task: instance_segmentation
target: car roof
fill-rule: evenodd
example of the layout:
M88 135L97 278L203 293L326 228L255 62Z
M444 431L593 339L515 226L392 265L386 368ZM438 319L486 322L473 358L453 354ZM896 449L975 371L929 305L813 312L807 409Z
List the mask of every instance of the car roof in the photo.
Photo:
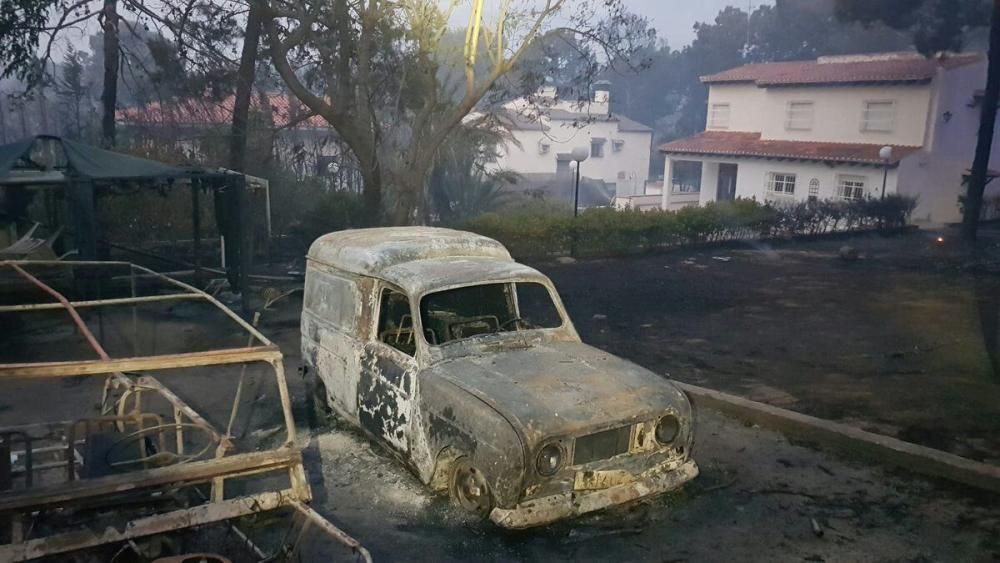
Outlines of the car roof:
M383 271L381 278L400 287L410 295L414 296L449 287L468 285L483 282L502 282L514 280L530 280L542 282L548 279L545 275L531 267L509 260L499 260L488 257L445 257L406 262L390 267Z
M498 262L513 263L513 259L505 247L494 239L472 233L450 229L429 227L391 227L381 228L347 230L327 234L317 239L311 246L306 259L342 270L365 276L384 278L387 271L402 264L418 261L446 258L483 258Z

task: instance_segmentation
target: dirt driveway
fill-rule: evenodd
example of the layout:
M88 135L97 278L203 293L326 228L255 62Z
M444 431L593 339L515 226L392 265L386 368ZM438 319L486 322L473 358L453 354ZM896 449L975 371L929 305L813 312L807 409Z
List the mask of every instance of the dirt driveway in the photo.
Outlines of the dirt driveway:
M679 380L733 393L827 419L839 421L979 460L1000 464L1000 380L990 359L997 349L997 323L1000 318L1000 281L994 261L976 269L968 257L947 245L938 247L929 233L887 238L875 236L843 240L676 251L656 256L583 261L573 264L535 264L555 281L585 341ZM841 260L837 251L846 244L856 247L863 258L856 261ZM996 232L988 233L984 248L990 256L997 256Z
M819 416L844 421L976 458L997 460L1000 398L989 360L1000 300L994 273L973 274L961 258L933 246L920 234L902 238L852 240L866 258L849 264L836 257L842 241L679 252L650 257L539 265L555 280L585 340L678 379L738 393ZM783 436L707 411L699 412L695 455L703 474L677 494L534 531L511 534L469 519L440 497L432 496L395 460L345 428L309 433L304 419L304 391L295 371L299 364L298 301L266 315L262 330L282 347L303 440L309 443L307 463L317 509L368 546L379 561L623 560L628 561L986 561L1000 559L1000 498L837 458L787 442ZM273 389L264 384L252 393L254 408L242 410L248 435L277 439L278 411ZM176 390L203 412L228 414L221 376L176 380ZM199 335L230 336L177 309L157 341L183 347L204 344ZM25 403L0 395L0 421L26 421L41 412L47 393L41 390ZM85 410L97 395L84 384L59 384Z
M697 412L697 439L693 454L702 469L700 477L676 494L535 530L513 533L468 518L441 496L433 495L385 451L333 419L321 430L309 432L303 419L301 438L309 444L306 460L318 510L370 547L376 560L385 561L774 561L988 561L1000 558L1000 497L854 462L791 443L781 435L707 410ZM298 362L298 334L293 311L280 313L283 319L264 328L283 348L289 373ZM292 393L300 418L304 418L301 380L292 377ZM814 532L813 519L823 534Z
M536 530L512 533L469 519L441 497L430 495L415 478L382 451L348 430L329 430L313 435L309 467L318 509L369 547L377 560L386 561L870 561L990 561L1000 557L1000 499L958 493L922 480L889 474L877 468L852 464L791 443L776 433L752 427L710 411L698 413L698 440L694 454L703 471L700 477L676 494ZM812 528L814 519L821 535Z

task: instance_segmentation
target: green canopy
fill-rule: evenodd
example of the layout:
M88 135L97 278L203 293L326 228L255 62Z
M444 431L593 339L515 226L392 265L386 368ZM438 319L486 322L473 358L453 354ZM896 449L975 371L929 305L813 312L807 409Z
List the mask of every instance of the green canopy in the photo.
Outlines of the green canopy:
M0 184L10 174L11 169L24 169L33 170L46 169L45 165L31 161L31 154L37 143L54 143L60 150L54 153L61 152L65 157L66 172L76 178L94 180L136 180L147 179L152 180L176 178L190 175L191 171L159 162L102 149L82 143L52 136L36 136L5 145L0 145ZM61 161L60 154L53 155Z
M29 153L32 146L36 138L26 138L10 144L0 145L0 178L6 176L11 168L26 154Z
M116 181L136 182L154 187L165 181L184 179L190 180L194 200L199 189L210 189L215 199L216 224L227 240L239 243L225 245L227 273L234 288L244 287L250 252L249 240L243 227L246 215L245 204L246 177L241 174L218 169L184 168L103 149L55 136L41 135L0 146L0 188L5 188L6 215L22 217L30 199L25 198L26 185L62 185L71 217L71 231L81 259L97 259L98 238L95 202L96 193ZM197 226L193 226L195 246L200 238Z

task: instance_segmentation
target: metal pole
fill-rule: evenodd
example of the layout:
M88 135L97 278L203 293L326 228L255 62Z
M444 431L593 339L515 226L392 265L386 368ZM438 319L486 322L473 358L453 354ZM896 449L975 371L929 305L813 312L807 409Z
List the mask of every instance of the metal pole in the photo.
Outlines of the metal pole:
M885 163L884 167L883 184L882 188L881 199L884 200L886 191L887 176L888 170L888 163Z
M578 204L579 194L580 172L580 161L576 161L575 180L574 203L574 217L578 217Z

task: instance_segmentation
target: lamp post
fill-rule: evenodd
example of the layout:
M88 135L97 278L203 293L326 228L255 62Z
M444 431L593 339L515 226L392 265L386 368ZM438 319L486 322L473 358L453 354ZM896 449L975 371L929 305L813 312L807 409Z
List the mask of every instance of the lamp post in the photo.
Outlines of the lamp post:
M576 147L571 152L571 158L575 164L575 177L574 200L574 217L578 217L579 186L580 182L580 164L588 158L590 151L585 147Z
M893 146L883 146L879 151L879 157L883 162L883 182L881 196L881 200L885 198L887 179L887 175L889 167L889 163L892 157L893 150Z

